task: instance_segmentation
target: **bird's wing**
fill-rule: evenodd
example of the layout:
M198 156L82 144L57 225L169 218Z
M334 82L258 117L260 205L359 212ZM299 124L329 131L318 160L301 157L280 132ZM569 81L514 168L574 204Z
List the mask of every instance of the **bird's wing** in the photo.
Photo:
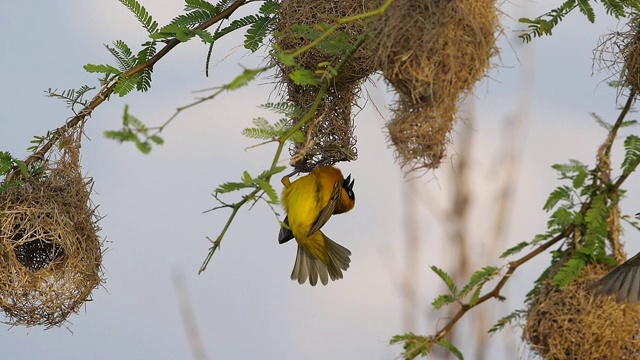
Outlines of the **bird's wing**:
M332 193L328 203L321 211L316 219L309 232L308 236L312 235L323 227L332 215L337 204L338 204L340 196L341 184L338 182L336 182L333 187Z
M283 222L287 227L283 226L281 227L278 238L278 242L281 244L285 243L290 240L294 238L294 236L290 228L288 228L289 224L288 220L288 216L286 216Z
M615 295L618 302L636 302L640 301L640 254L638 254L616 268L592 285L592 288L598 293Z

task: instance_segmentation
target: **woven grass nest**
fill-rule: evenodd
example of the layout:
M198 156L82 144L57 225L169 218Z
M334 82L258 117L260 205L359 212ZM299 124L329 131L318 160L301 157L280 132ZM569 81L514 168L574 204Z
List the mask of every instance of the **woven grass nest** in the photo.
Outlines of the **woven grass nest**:
M458 101L472 90L476 83L485 76L491 65L491 58L498 53L496 46L496 36L500 28L495 0L395 0L378 22L371 24L374 46L377 50L376 59L376 68L381 69L385 78L399 94L399 100L393 111L394 116L388 124L389 136L403 167L437 169L445 155L447 136L456 118Z
M341 67L340 71L329 79L330 84L318 107L314 117L304 124L301 130L305 136L304 142L293 144L290 149L291 163L299 172L310 172L319 164L335 163L341 161L354 161L357 157L356 141L352 115L352 108L359 98L361 84L364 79L375 71L374 54L368 42L364 42ZM279 48L288 51L294 51L312 42L299 31L299 25L305 25L317 32L325 24L332 24L335 20L363 13L371 10L369 1L353 0L333 0L318 2L302 0L283 0L279 8L276 25L275 42ZM311 70L331 68L335 67L346 56L346 51L333 52L321 45L301 54L296 60L296 66L279 65L279 78L285 89L283 97L289 102L295 104L304 113L311 108L321 89L317 86L296 84L288 76L295 70L301 68ZM342 26L331 36L346 37L350 45L355 45L366 32L366 24L362 21L355 21ZM294 117L290 120L295 124L302 119Z
M604 37L594 52L596 56L596 61L599 62L601 67L609 71L610 73L619 75L621 88L630 88L640 92L640 22L636 19L627 24L628 29L624 31L615 32Z
M83 178L79 166L79 131L60 142L64 147L42 164L44 171L36 175L13 177L14 184L0 193L0 306L8 318L7 324L32 326L41 325L49 327L62 325L71 313L76 313L84 302L90 299L91 291L102 283L102 254L95 209L89 199L93 180Z
M610 271L609 267L602 265L587 265L574 283L560 289L548 283L543 285L540 293L528 310L528 315L523 335L533 352L545 359L640 359L640 304L618 304L613 296L596 296L588 287Z
M277 16L275 36L275 42L279 48L288 51L298 49L309 44L311 40L302 36L298 29L300 25L306 25L313 29L318 30L318 26L326 24L333 24L336 20L364 13L371 9L370 1L354 0L331 0L319 1L297 0L283 0L280 5ZM373 49L365 42L342 67L341 71L333 80L338 86L347 83L352 83L367 77L376 70ZM314 70L322 63L329 63L335 67L339 61L342 54L331 54L321 48L315 48L305 52L296 58L296 63L304 68ZM362 21L355 21L341 26L335 34L347 35L351 45L355 45L359 39L366 31L366 24ZM288 75L290 68L283 68L283 72Z

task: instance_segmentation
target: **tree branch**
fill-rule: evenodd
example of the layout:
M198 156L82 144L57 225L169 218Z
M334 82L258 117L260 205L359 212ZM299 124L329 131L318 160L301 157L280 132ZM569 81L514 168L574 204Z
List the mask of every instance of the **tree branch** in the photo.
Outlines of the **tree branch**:
M129 71L119 75L113 80L111 84L105 84L101 89L99 93L93 97L89 103L75 116L67 121L64 125L47 134L48 139L44 145L24 160L27 165L39 160L43 160L45 155L61 137L67 131L80 123L85 121L99 105L106 101L113 92L115 87L120 79L127 78L137 74L147 69L152 69L155 64L172 50L172 49L182 42L177 39L172 39L155 55L144 63L137 66ZM247 1L245 0L236 0L233 4L216 16L198 25L194 29L199 30L203 30L229 17L241 6Z

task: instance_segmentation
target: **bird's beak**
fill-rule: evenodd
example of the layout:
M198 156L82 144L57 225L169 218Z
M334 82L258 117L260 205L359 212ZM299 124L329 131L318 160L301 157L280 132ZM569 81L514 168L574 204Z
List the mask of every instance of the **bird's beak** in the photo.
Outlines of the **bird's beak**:
M636 213L635 216L636 219L640 219L640 213Z
M352 180L351 177L350 173L345 180L344 183L347 189L352 190L355 182L355 179Z

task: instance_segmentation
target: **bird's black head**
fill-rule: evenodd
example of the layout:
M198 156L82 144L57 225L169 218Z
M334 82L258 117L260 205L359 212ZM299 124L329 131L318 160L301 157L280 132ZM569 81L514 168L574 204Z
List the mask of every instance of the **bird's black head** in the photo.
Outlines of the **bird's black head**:
M355 179L351 179L351 175L348 175L346 179L344 181L342 186L346 191L348 196L351 200L355 200L355 195L353 190L354 182L355 184Z

